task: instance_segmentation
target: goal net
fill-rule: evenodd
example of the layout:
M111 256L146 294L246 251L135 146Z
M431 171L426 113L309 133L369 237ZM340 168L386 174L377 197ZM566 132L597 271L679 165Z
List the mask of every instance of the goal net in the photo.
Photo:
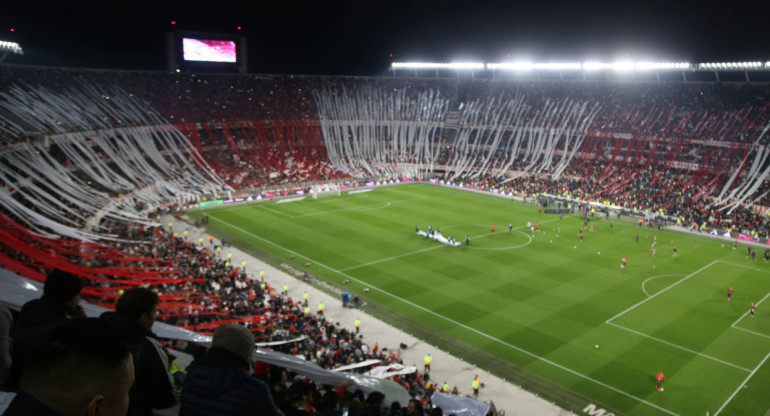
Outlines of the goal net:
M340 188L338 184L331 184L325 184L317 185L312 188L312 199L318 199L319 197L334 196L340 196Z

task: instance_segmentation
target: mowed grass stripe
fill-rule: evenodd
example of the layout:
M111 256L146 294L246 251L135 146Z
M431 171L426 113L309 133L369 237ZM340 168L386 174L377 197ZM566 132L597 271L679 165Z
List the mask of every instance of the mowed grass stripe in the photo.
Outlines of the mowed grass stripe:
M561 386L580 393L620 414L690 414L720 407L732 395L734 375L726 378L724 383L709 383L701 401L687 392L706 374L717 380L726 366L603 323L607 320L717 259L745 264L745 253L722 248L715 242L613 221L614 229L609 231L609 220L595 221L595 232L590 232L579 216L538 215L537 206L479 194L426 185L409 185L377 189L347 206L357 207L365 198L367 204L393 201L387 208L372 210L344 209L347 195L271 205L271 210L294 204L311 209L295 213L306 216L290 219L284 215L258 216L255 234L280 243L284 251L254 237L252 242L282 257L285 249L300 246L296 251L318 263L307 269L334 284L353 277L352 284L340 287L358 292L364 287L377 288L364 296L371 310L382 311L383 318L444 342L443 346L465 358L531 388L578 412L587 402L562 390ZM449 247L414 235L414 225L425 228L429 223L462 241L466 232L475 236L470 247ZM540 222L543 231L515 250L505 248L513 240L526 241L525 236L506 230L509 222L521 228L529 221ZM657 331L676 334L676 325L691 325L697 332L700 324L684 322L691 308L704 308L700 302L688 300L687 312L658 324ZM672 385L663 397L654 394L647 378L664 368ZM696 338L705 351L719 344L719 331L706 327ZM653 235L658 235L658 257L653 259L648 248ZM754 414L768 409L768 400L754 402L755 413L729 413ZM336 211L319 213L313 205L335 206ZM622 256L629 256L629 268L623 271L619 267ZM577 232L584 227L585 243L578 243ZM671 258L672 246L679 247L680 257ZM297 258L290 262L301 269L305 260ZM603 345L598 351L592 348L595 342ZM280 236L283 229L291 230L288 236ZM493 235L489 229L492 224L498 227ZM561 237L556 237L556 227L561 228ZM311 238L315 244L297 240ZM261 234L262 229L276 235Z
M667 290L663 291L657 296L635 308L612 322L624 327L638 331L669 343L699 352L744 368L753 369L770 348L770 339L752 338L751 334L735 331L730 325L732 316L739 317L747 311L750 303L747 299L746 293L767 293L770 289L770 282L765 275L758 275L750 270L739 269L716 262L714 264ZM744 291L741 297L734 295L732 300L728 301L722 292L723 288L734 286ZM735 350L741 350L742 354L736 355Z

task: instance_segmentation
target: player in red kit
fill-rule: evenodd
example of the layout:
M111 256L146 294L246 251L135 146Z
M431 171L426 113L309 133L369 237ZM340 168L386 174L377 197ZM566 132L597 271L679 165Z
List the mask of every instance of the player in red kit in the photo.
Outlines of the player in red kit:
M727 300L730 301L733 293L733 288L731 287L729 287L727 293Z
M755 303L753 302L752 301L750 309L750 313L752 318L754 317L755 309Z
M662 382L665 380L665 376L664 373L661 372L656 375L656 381L657 379L656 385L656 389L659 391L663 391L663 389L661 386Z

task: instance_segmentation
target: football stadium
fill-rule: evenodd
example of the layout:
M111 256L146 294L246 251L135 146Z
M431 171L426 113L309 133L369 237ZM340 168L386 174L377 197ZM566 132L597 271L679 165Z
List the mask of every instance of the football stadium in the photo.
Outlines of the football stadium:
M263 414L472 415L763 415L770 411L770 312L767 308L770 295L770 147L770 62L393 63L385 76L349 76L250 74L241 62L239 37L198 35L169 40L178 71L104 70L0 63L1 217L2 393L7 414L70 399L98 408L110 397L107 385L78 389L80 368L97 378L111 340L120 339L120 359L133 364L123 415L162 410L169 414L235 414L239 405ZM204 382L223 383L220 370L239 371L237 393ZM5 53L21 53L21 44L3 43ZM58 397L39 380L61 383ZM67 371L55 359L72 353ZM85 344L78 331L97 335ZM110 336L119 327L129 333Z

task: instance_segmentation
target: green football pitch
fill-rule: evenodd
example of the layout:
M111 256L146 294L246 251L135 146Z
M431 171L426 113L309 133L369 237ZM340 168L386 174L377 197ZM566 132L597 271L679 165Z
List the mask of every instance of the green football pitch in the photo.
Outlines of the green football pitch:
M615 219L593 218L593 232L580 215L539 214L537 206L500 197L427 184L414 183L291 201L270 201L195 211L191 215L209 214L208 231L275 265L308 272L335 287L360 295L367 311L396 326L578 414L591 405L620 415L766 415L770 406L770 301L770 265L763 262L760 248L756 262L746 257L746 247L697 235L648 228ZM415 234L415 225L425 231L429 225L463 244L454 247ZM667 376L662 394L655 389L655 375L662 371ZM538 233L527 228L528 222L540 224ZM649 248L657 235L656 258ZM748 314L752 302L757 304L755 317ZM727 301L726 290L734 287L732 301ZM628 257L627 268L621 268L621 258ZM582 227L585 241L579 242L578 233Z

